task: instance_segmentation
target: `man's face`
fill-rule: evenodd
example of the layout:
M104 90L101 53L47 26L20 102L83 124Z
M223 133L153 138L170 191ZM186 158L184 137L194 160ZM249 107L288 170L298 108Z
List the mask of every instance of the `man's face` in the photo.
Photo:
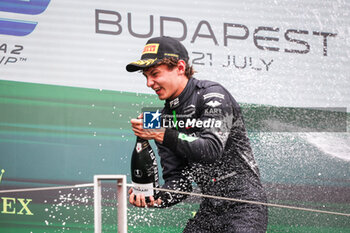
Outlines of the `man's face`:
M169 66L163 64L155 67L152 67L143 72L147 79L147 86L151 88L155 91L158 96L160 100L170 99L170 100L174 99L179 95L180 95L187 83L187 78L180 75L179 66L178 66L171 70L167 67Z

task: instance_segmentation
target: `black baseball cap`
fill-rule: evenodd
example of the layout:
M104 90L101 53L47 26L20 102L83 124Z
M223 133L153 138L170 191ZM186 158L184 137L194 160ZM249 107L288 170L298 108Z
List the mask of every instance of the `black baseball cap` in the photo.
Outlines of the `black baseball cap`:
M142 53L141 59L137 61L129 63L126 67L126 70L130 72L134 72L158 64L163 58L170 57L174 57L180 60L184 60L187 63L189 59L187 50L179 41L175 39L170 37L163 36L161 37L157 37L149 39L146 44Z

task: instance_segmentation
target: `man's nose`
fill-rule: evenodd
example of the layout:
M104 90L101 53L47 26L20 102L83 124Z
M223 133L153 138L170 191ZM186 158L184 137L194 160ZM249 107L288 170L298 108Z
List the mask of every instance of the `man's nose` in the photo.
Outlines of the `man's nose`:
M152 78L147 78L147 87L152 87L154 84L154 82Z

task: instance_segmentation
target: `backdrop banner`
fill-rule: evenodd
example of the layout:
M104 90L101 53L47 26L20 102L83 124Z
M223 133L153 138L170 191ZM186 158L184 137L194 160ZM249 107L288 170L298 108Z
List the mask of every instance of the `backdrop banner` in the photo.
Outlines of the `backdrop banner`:
M130 160L136 138L131 130L130 119L137 117L144 108L160 109L164 105L148 87L142 74L126 72L125 65L138 59L148 38L165 35L179 39L187 48L198 79L207 79L222 83L241 105L255 157L260 169L262 180L268 194L269 202L293 205L339 212L350 213L350 135L349 131L350 87L350 16L350 3L344 0L335 1L327 0L316 2L311 0L281 1L272 0L186 1L167 2L163 1L63 0L1 0L0 8L0 190L91 183L95 174L126 174L130 182ZM89 188L0 194L0 232L93 232L93 190ZM181 232L198 207L198 199L190 200L165 210L128 208L129 232ZM350 232L350 222L347 217L270 208L268 232L294 231L305 232ZM116 231L115 187L107 183L103 193L103 218L104 232Z

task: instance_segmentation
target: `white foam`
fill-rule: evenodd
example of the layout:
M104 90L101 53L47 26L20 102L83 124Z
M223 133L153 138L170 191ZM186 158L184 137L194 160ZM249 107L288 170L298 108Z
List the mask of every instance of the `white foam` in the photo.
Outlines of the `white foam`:
M331 156L339 158L345 160L350 161L350 133L346 132L347 133L333 132L310 132L309 128L304 127L300 127L290 124L278 121L279 120L267 120L263 122L271 129L276 131L289 132L308 132L310 133L297 133L298 135L309 143L316 147L323 152Z
M316 133L312 132L314 133L304 133L300 134L301 137L311 144L317 147L317 148L325 153L338 158L345 160L350 161L350 133Z

